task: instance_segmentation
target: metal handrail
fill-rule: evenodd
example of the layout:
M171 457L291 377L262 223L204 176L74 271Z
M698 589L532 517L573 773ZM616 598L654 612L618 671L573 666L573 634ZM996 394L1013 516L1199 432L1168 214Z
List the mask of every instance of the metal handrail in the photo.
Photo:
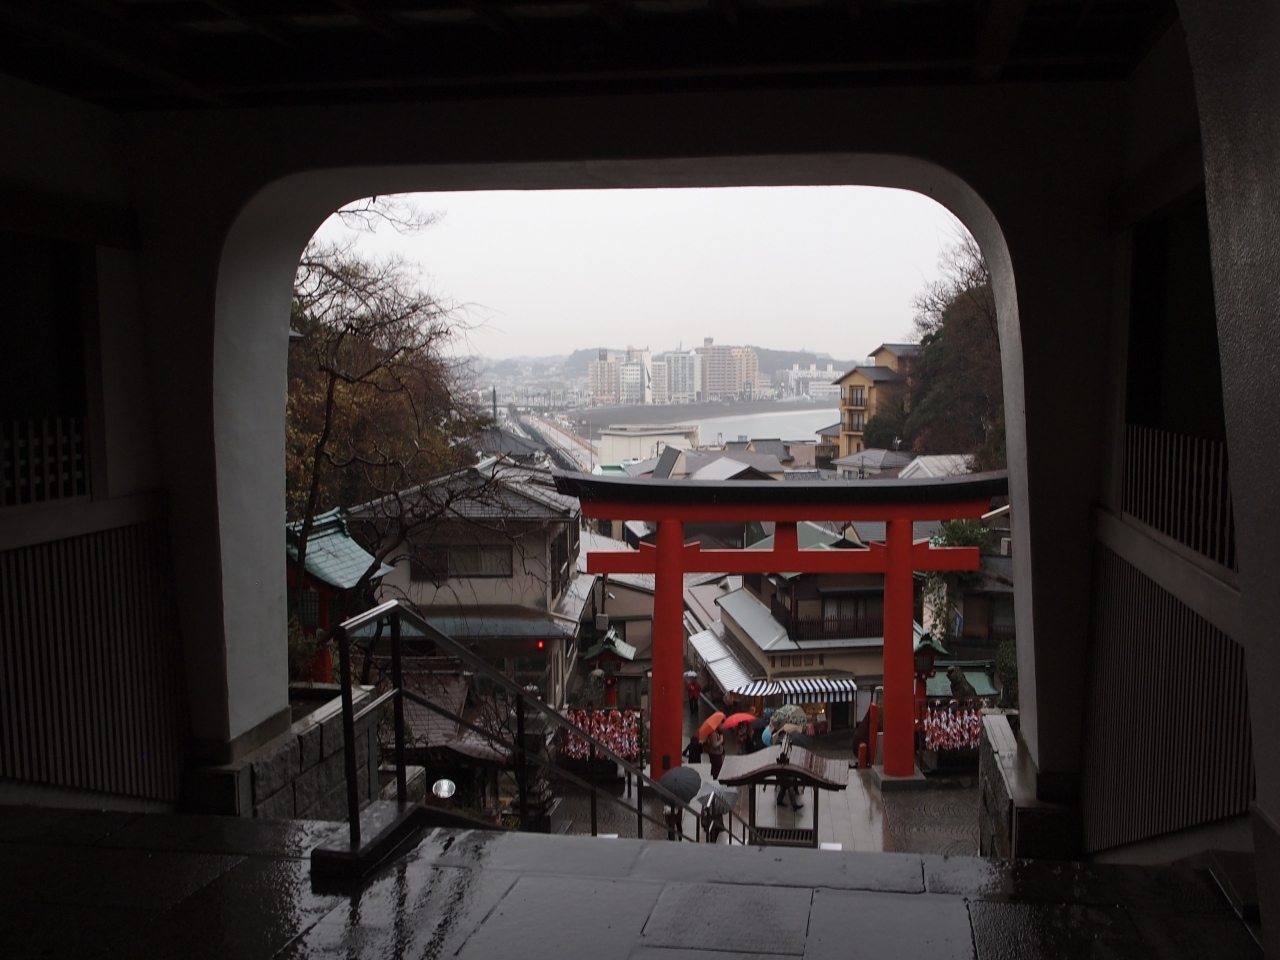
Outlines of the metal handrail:
M354 849L360 842L358 782L354 747L356 714L351 683L351 633L358 628L385 620L391 625L392 687L358 712L361 718L390 699L394 705L394 745L398 803L407 802L403 702L406 698L509 748L522 764L528 759L575 784L591 790L594 836L598 787L548 763L524 745L524 707L527 702L555 726L590 743L593 752L617 763L625 772L635 776L637 787L636 807L638 834L642 837L644 819L670 830L669 826L643 812L643 791L646 784L668 805L692 814L695 821L695 840L701 837L700 813L607 746L516 685L459 642L438 630L402 601L392 599L342 622L334 631L339 651L350 842ZM401 622L404 617L430 641L443 648L515 698L519 743L510 744L495 735L404 689L401 665ZM521 826L527 825L525 778L522 772L518 774L521 797ZM728 816L743 825L742 843L748 843L752 835L750 825L731 809ZM606 798L630 810L630 805L606 793ZM682 829L679 836L689 839Z

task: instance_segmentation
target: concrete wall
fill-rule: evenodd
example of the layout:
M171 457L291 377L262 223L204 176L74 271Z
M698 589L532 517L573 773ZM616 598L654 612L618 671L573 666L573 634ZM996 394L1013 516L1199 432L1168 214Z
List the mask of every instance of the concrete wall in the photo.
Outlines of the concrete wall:
M1280 355L1280 249L1273 239L1280 233L1280 103L1280 6L1266 0L1221 4L1201 0L1183 0L1179 3L1186 29L1201 125L1227 432L1232 478L1257 786L1255 837L1260 899L1267 954L1280 957L1280 739L1280 701L1272 694L1280 680L1280 646L1274 630L1280 610L1280 505L1273 492L1280 465L1280 410L1275 391L1275 358Z

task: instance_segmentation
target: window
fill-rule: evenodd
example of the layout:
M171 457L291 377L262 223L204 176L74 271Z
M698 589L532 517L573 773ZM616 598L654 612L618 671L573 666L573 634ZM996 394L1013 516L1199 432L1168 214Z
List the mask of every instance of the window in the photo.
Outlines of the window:
M771 669L776 668L776 658L771 656L769 659L769 664Z
M313 589L303 589L299 599L298 613L301 626L307 629L314 629L319 626L320 600L318 592Z
M825 663L825 655L819 653L818 658L818 665L822 667Z
M787 667L791 665L791 657L788 655L780 658L782 667Z
M441 582L446 579L473 578L510 578L513 574L513 550L510 544L494 545L458 545L421 549L411 559L411 579L416 582Z
M848 388L848 403L852 406L865 406L865 396L864 387L858 386L852 386Z
M814 665L814 655L810 654L804 656L804 666L808 667Z

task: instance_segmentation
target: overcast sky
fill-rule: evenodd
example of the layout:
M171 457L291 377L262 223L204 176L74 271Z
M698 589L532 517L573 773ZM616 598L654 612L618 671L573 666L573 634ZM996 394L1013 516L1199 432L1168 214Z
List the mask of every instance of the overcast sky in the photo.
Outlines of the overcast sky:
M936 276L938 254L963 228L943 207L923 196L903 191L861 187L753 188L440 193L416 195L421 207L441 213L440 223L417 236L403 236L386 226L358 243L378 255L394 251L422 266L424 286L466 306L471 321L482 324L471 336L471 349L490 358L566 354L577 348L639 346L658 351L699 345L707 335L722 343L825 352L839 359L861 358L880 343L901 340L911 331L913 295ZM348 231L334 217L320 229L321 237L333 238Z

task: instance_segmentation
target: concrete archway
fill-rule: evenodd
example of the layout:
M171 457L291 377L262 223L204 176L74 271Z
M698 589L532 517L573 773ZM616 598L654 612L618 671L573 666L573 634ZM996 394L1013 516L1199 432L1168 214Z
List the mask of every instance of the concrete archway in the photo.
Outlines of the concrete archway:
M1012 501L1019 674L1035 676L1035 658L1023 355L1016 283L1008 242L991 208L964 179L934 163L896 155L831 154L632 161L441 165L425 167L351 168L300 173L277 180L259 192L237 216L224 243L218 269L214 317L213 410L228 721L233 739L286 707L285 578L280 549L284 516L284 417L289 309L294 272L304 245L332 211L353 200L376 194L444 191L831 185L860 185L908 190L928 196L950 210L976 238L991 268L999 321ZM1037 740L1035 684L1022 686L1023 730L1034 751Z

